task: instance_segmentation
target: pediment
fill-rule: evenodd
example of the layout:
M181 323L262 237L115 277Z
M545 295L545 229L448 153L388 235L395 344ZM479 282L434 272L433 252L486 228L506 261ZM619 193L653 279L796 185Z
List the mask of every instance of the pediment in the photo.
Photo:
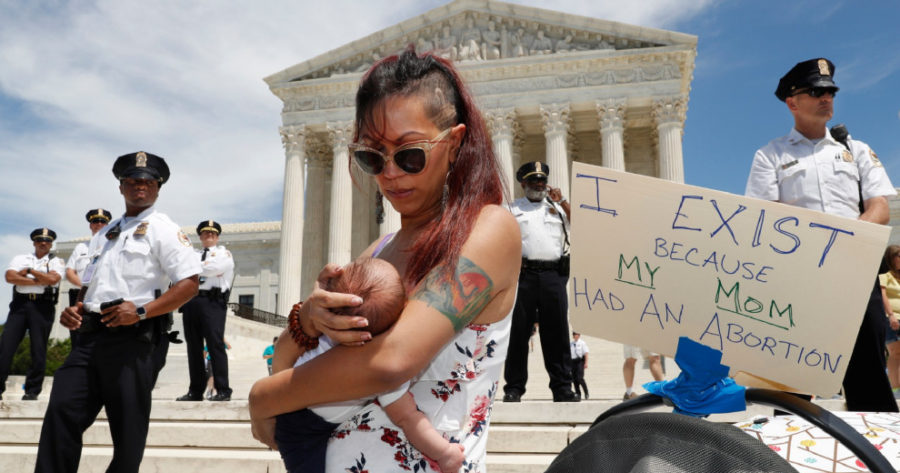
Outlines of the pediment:
M457 0L382 30L274 74L265 79L270 86L346 74L356 74L367 70L376 60L403 50L411 43L416 45L417 52L434 51L443 56L452 59L461 65L516 59L531 56L577 54L586 51L635 49L682 45L692 48L696 47L696 36L575 15L489 0Z

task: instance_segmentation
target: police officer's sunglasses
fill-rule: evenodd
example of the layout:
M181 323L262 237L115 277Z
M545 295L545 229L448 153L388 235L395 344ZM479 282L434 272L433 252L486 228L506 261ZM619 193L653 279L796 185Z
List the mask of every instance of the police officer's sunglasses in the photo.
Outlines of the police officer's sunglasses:
M387 155L381 152L358 143L349 144L349 151L357 166L363 171L371 175L377 175L383 172L388 160L392 160L399 169L408 174L418 174L424 170L429 152L437 143L444 141L451 131L452 127L446 129L430 140L424 140L411 142L401 145Z
M819 98L823 96L827 93L834 97L837 92L837 88L827 87L812 87L814 88L802 89L797 91L792 95L806 94L814 98Z

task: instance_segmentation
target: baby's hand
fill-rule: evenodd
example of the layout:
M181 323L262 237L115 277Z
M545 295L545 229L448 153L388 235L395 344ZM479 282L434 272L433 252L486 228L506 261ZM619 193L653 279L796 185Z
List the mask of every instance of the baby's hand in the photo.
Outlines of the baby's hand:
M444 453L438 460L442 473L454 473L459 471L465 458L464 452L464 448L461 444L455 443L450 443Z

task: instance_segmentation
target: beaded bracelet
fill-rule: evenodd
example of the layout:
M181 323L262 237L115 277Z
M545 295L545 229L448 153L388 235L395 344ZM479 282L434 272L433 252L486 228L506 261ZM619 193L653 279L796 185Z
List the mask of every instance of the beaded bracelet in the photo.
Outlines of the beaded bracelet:
M319 344L319 338L308 336L303 332L299 317L301 307L303 302L301 301L293 306L288 319L288 328L293 340L298 346L307 350L311 350L317 348Z

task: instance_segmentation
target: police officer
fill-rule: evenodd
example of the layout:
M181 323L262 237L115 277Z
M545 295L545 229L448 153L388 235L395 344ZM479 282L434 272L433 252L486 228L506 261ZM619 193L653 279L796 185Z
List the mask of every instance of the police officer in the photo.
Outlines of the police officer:
M206 220L199 223L196 230L202 243L203 249L197 251L197 259L201 262L200 287L198 295L182 307L185 337L187 349L190 384L188 392L175 400L180 401L201 401L207 384L203 348L205 343L208 349L214 386L216 394L209 398L213 401L229 401L232 391L229 385L228 372L228 361L224 336L228 298L234 269L234 262L231 254L225 247L217 245L222 230L220 224L212 220Z
M519 167L516 176L524 190L525 197L515 200L510 207L519 224L522 237L522 263L507 355L504 372L504 402L519 402L524 393L528 375L527 370L528 344L534 322L538 323L545 368L550 378L549 386L555 402L577 402L579 399L572 390L572 378L568 331L566 282L568 278L568 227L570 208L559 189L550 188L547 184L549 170L543 162L529 162Z
M589 348L585 341L581 339L580 332L572 331L572 337L573 339L570 344L570 353L572 361L572 372L574 389L577 396L582 397L581 391L583 390L583 399L588 399L589 395L588 389L584 377L584 373L588 363Z
M756 152L746 187L746 196L776 201L845 217L887 225L889 219L888 196L894 196L896 192L876 154L865 143L850 139L842 143L827 129L826 124L832 117L835 96L839 89L834 82L835 65L826 58L815 58L797 64L781 78L775 92L776 97L785 103L794 120L794 126L788 135L775 139ZM877 278L861 325L843 382L844 394L848 411L898 411L885 371L884 349L886 324Z
M69 306L74 306L82 284L83 273L89 261L88 254L88 247L86 243L80 242L75 247L67 262L65 274L67 280L74 286L69 291ZM85 217L89 224L92 236L107 225L112 218L112 214L107 210L100 208L90 210L86 213Z
M54 383L42 428L35 472L76 472L80 461L83 433L94 421L101 408L106 409L113 445L113 457L107 471L137 472L142 460L149 423L151 394L159 366L154 355L168 350L166 315L197 294L200 265L192 250L190 241L177 225L154 207L161 186L169 177L169 169L163 158L143 151L120 156L114 163L113 172L125 201L125 214L94 235L87 250L90 260L82 278L85 288L83 301L64 309L59 322L71 330L80 330L70 354L55 374Z
M57 234L48 228L40 228L32 231L30 235L34 248L34 253L19 255L13 258L5 274L6 281L14 285L12 302L5 326L0 339L0 396L4 391L14 355L27 329L30 337L30 351L32 363L26 377L24 394L21 400L36 400L42 389L46 362L47 345L54 316L54 310L58 295L58 286L64 271L64 261L49 253Z

